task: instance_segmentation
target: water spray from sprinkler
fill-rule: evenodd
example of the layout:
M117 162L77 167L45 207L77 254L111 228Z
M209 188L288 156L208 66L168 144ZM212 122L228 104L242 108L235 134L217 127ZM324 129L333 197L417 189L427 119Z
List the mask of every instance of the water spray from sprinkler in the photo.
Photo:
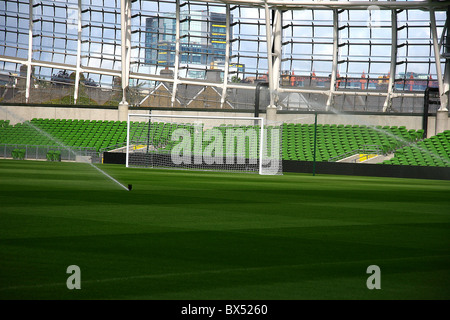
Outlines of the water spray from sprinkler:
M18 119L22 122L31 127L37 131L53 141L58 145L63 148L67 150L75 156L76 156L76 152L72 149L69 147L65 145L57 139L45 131L29 122L12 112L3 108L0 105L0 109L4 110L6 113ZM91 162L87 162L90 166L94 168L106 177L118 185L122 188L128 191L131 191L130 186L130 184L127 189L127 187L115 179L104 171L99 168L92 163Z

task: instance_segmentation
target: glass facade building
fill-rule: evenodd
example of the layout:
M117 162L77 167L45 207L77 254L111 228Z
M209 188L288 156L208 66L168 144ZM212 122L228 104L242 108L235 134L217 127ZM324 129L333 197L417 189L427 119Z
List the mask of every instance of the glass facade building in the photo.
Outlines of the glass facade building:
M185 15L180 18L185 22L181 23L180 32L181 41L180 42L180 62L184 64L192 64L213 65L221 62L223 63L225 59L226 41L225 37L226 35L225 14L201 12L199 16ZM147 18L146 23L146 63L153 65L160 64L164 64L170 67L174 67L176 51L175 45L176 33L176 22L175 15L171 17L155 17Z

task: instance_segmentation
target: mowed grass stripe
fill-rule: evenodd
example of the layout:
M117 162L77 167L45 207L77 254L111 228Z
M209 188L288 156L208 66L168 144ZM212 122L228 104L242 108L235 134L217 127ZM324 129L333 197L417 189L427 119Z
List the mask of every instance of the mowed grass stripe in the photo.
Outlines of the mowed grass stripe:
M127 282L142 281L152 281L156 279L173 279L177 278L181 281L185 281L194 277L212 277L219 276L234 277L241 273L262 273L273 272L279 273L288 272L297 272L304 277L310 267L317 270L323 268L337 270L341 267L349 268L352 264L365 265L372 261L353 261L342 263L326 263L303 265L276 266L249 268L239 268L208 270L195 272L151 274L133 276L118 278L105 278L93 280L84 280L83 285L93 288L101 284L126 285ZM307 293L301 291L305 286L309 286L315 282L322 281L313 277L308 279L302 279L302 282L295 283L293 278L288 284L284 279L279 282L269 282L278 285L282 284L286 287L297 285L293 290L297 292L290 297L284 296L282 292L272 292L270 297L274 300L279 293L282 299L295 299L328 298L330 297L337 298L332 296L327 297L328 292L321 292L321 296L311 296L311 292ZM47 283L25 286L0 287L0 291L6 291L13 295L17 292L28 290L51 288L60 288L64 286L61 282L55 283ZM362 274L358 277L346 277L342 274L338 280L334 279L331 280L324 276L330 282L328 286L330 290L335 290L334 286L336 282L341 282L345 277L351 284L352 278L356 278L359 283L352 288L364 296L373 298L381 297L381 295L373 294L369 294L361 290L361 285L364 281ZM385 267L399 262L413 264L421 260L441 261L442 256L425 256L417 258L396 258L390 260L386 259L382 262ZM269 286L262 281L256 284L242 282L238 287L248 287L254 296L244 294L238 299L267 299L267 296L261 296L253 287L261 288ZM223 294L230 290L230 282L225 282L218 285L223 292L215 292L217 298L230 299L230 295ZM170 299L185 299L189 296L187 292L176 291L170 291ZM341 292L343 295L338 298L341 299L346 296L353 299L362 297L357 295L352 292ZM159 290L157 299L163 299L168 290ZM139 296L139 298L149 298L156 293L147 291L143 296ZM407 277L409 274L418 274L405 269L401 274ZM398 275L397 273L388 274L382 274L389 279ZM351 287L348 282L341 285L347 289ZM211 296L205 295L200 299L209 299ZM391 295L395 293L395 289L388 290ZM212 289L202 289L203 292L210 292ZM434 271L442 274L442 270L437 270L433 267ZM414 294L403 298L415 297ZM396 284L391 279L388 283ZM127 298L138 298L136 296ZM121 297L120 293L116 298ZM432 287L430 291L434 291Z
M85 164L53 163L25 161L0 161L1 192L0 233L0 249L4 262L0 268L0 298L16 298L71 299L75 298L232 299L375 298L418 298L449 299L449 282L442 274L450 270L448 181L300 175L289 174L274 177L246 174L130 169L105 164L101 168L123 183L133 183L133 192L123 191ZM384 289L376 294L366 288L366 267L377 263L382 269ZM66 289L66 267L72 264L78 264L82 271L82 290L76 292ZM418 289L411 294L411 285Z

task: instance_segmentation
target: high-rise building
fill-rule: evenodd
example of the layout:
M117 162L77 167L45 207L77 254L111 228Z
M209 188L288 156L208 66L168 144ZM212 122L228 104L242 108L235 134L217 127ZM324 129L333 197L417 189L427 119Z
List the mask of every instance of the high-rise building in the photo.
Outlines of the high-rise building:
M220 65L225 61L226 47L226 14L203 11L196 15L181 14L180 33L180 65L184 64L204 66ZM176 21L175 14L169 15L146 18L145 59L146 64L173 67L175 63L176 37ZM232 37L231 30L230 28L230 37Z

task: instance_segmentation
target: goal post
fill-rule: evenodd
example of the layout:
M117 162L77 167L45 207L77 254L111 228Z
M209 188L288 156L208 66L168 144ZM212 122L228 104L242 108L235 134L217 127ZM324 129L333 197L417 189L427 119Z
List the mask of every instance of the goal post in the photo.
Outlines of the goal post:
M273 175L282 173L281 148L281 128L276 126L268 126L264 118L260 117L246 117L178 115L128 114L127 125L126 167L164 168L200 170L238 172L251 172L255 173Z

